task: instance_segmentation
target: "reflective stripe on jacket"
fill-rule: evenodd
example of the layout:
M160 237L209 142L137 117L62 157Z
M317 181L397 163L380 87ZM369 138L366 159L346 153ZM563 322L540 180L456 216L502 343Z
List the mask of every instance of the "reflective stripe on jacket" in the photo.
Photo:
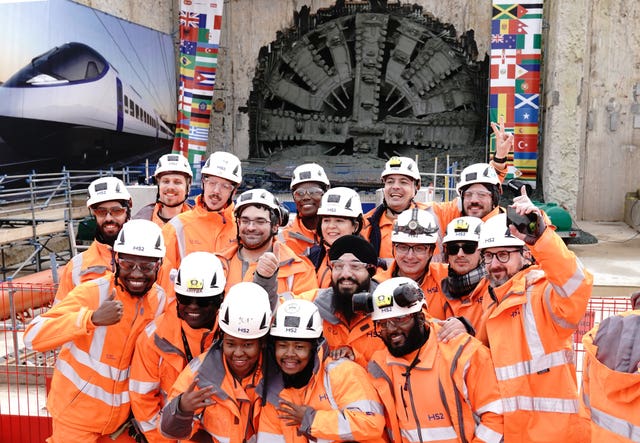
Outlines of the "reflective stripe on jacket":
M366 368L371 356L378 350L385 348L384 342L376 336L374 326L370 314L356 313L352 325L348 325L341 313L335 311L335 295L332 288L326 289L320 289L314 301L323 320L323 335L330 350L346 346L350 347L354 353L356 363ZM376 282L372 280L369 292L373 292L377 286Z
M113 275L81 284L68 294L62 301L34 319L25 331L24 342L27 347L42 352L62 346L57 360L47 404L48 411L54 419L79 429L104 434L112 433L127 420L130 410L129 394L128 390L130 366L136 340L147 324L162 313L166 304L164 291L156 284L144 297L132 297L119 286L115 286ZM123 303L123 316L118 323L107 326L95 326L91 321L91 317L100 304L109 298L115 290L115 299Z
M160 411L166 403L170 389L180 373L188 363L181 331L184 331L192 358L197 357L209 347L213 338L213 334L211 330L205 328L194 330L185 321L178 318L174 304L170 309L157 319L149 324L138 338L131 366L131 374L129 384L132 411L149 443L169 441L160 435L158 428Z
M333 360L325 356L327 351L321 347L315 358L314 371L308 384L300 389L284 388L282 378L279 371L265 383L269 388L268 401L261 411L257 443L305 443L309 441L315 441L324 443L346 441L369 442L384 442L383 434L384 420L382 404L364 369L350 360L345 359ZM297 404L309 406L300 426L288 426L285 421L279 418L277 410L281 398Z
M252 436L257 428L261 405L260 397L256 393L256 388L262 377L259 362L257 371L240 382L234 379L228 369L222 353L222 341L216 341L209 351L192 360L179 376L169 393L169 402L163 409L160 426L161 433L167 437L185 439L194 434L196 430L201 428L213 437L215 442L232 443L242 443ZM178 410L180 395L187 390L195 378L199 378L196 391L213 385L212 404L203 409L196 410L194 414L184 414Z
M178 269L182 259L191 252L202 251L213 253L222 251L235 243L237 234L235 218L233 214L234 207L233 203L220 211L208 211L203 205L202 196L198 196L194 207L191 211L184 212L173 218L163 226L163 234L166 246L165 260L169 261L174 269Z
M461 442L503 442L503 427L502 404L489 351L477 340L464 333L445 343L437 340L437 334L441 327L434 322L427 322L431 329L429 338L422 348L402 357L394 357L386 350L377 352L370 363L368 369L385 407L389 437L391 441L407 443L424 442L456 443Z
M484 329L491 351L498 381L505 406L505 440L510 441L577 443L585 441L584 427L578 415L578 398L572 336L585 311L591 293L593 278L558 235L549 227L530 249L539 264L522 270L504 284L485 293L483 303L485 309Z
M76 255L60 270L59 284L54 303L58 303L74 288L80 284L90 280L102 277L108 272L115 272L113 254L111 246L94 240L86 251Z
M591 427L591 442L624 443L636 442L640 441L640 373L637 368L635 373L617 371L609 368L596 357L599 347L593 342L600 326L596 325L593 329L583 336L582 340L585 350L585 356L583 361L582 384L582 390L583 412ZM624 317L640 316L640 310L632 310L617 315ZM620 342L624 341L629 345L632 340L638 340L637 331L634 336L620 337ZM616 329L609 333L620 335L620 330ZM620 357L629 359L629 355L620 355ZM615 348L610 352L617 352Z
M280 263L277 273L277 293L282 298L287 298L294 297L306 291L317 289L317 281L314 267L306 257L299 257L289 248L281 242L278 246ZM257 262L250 262L242 260L238 255L239 246L235 245L222 252L217 254L221 261L225 270L226 278L226 286L225 291L235 284L244 281L253 282L254 278Z

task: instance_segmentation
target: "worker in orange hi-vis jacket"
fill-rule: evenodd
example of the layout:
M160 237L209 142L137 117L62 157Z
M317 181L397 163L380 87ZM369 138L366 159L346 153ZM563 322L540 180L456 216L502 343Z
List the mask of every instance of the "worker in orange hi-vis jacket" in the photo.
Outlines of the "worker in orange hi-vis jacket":
M360 198L357 192L349 188L337 187L329 190L323 195L321 204L318 210L318 229L317 233L320 243L310 249L308 257L314 265L318 279L319 288L327 288L331 286L331 273L328 255L328 250L336 240L345 235L358 235L363 225L363 213Z
M73 288L84 282L103 276L108 272L115 272L113 244L124 224L129 220L131 215L132 199L124 183L116 177L102 177L91 182L88 188L88 199L86 205L96 222L95 238L87 250L74 256L60 271L59 282L54 303L60 302Z
M279 370L270 370L265 373L266 402L261 411L256 443L353 442L386 442L383 436L384 418L382 405L364 369L349 359L331 359L328 355L322 339L323 325L316 306L308 300L295 299L286 301L278 308L270 333L269 356Z
M126 426L130 416L129 383L130 366L137 337L151 321L161 315L166 306L164 291L155 282L165 249L160 227L148 220L132 220L124 224L114 244L116 255L116 272L78 286L62 300L30 323L24 335L25 344L28 348L43 352L62 346L57 361L47 402L47 408L53 419L53 432L47 443L76 443L97 442L103 435L119 434L119 430Z
M385 343L386 349L375 353L368 367L368 371L385 406L387 424L386 428L390 441L407 443L416 442L503 442L503 436L502 404L489 350L476 339L463 333L446 342L438 339L440 325L424 315L424 295L415 281L405 277L395 277L381 283L372 294L358 305L371 313L379 337Z
M189 191L193 176L189 162L182 154L176 153L162 155L158 160L154 174L154 179L157 189L156 202L152 203L141 208L133 217L135 219L145 219L150 220L162 227L173 217L183 212L191 210L191 206L186 201L189 196Z
M315 271L310 261L305 257L298 256L288 247L276 239L278 227L286 224L288 214L286 210L270 192L263 189L254 189L244 192L237 198L235 206L235 214L237 226L237 244L217 254L225 267L228 288L241 281L255 281L256 276L267 278L273 275L261 275L258 268L266 256L275 261L275 267L271 272L277 274L277 292L281 299L293 297L303 292L317 288L317 281Z
M499 214L484 222L480 229L479 247L487 273L488 284L483 295L484 319L483 330L475 334L489 344L504 405L505 441L548 442L576 443L588 441L588 430L580 416L573 346L573 334L585 312L592 289L593 278L546 221L544 216L527 196L523 185L522 194L515 198L507 214ZM537 263L532 266L526 246Z
M234 244L236 239L236 227L235 223L233 198L242 181L242 169L240 159L231 153L219 151L212 153L205 163L201 170L202 180L202 194L197 196L194 208L190 211L184 212L172 218L163 228L163 233L167 247L166 260L170 263L172 268L177 270L182 259L191 252L200 251L215 253L223 250Z
M640 362L640 291L632 294L632 309L614 316L608 317L582 337L586 356L583 360L581 399L583 407L581 411L591 426L591 442L631 443L640 440Z
M307 256L310 249L318 244L316 233L318 222L318 211L323 194L330 188L330 182L322 166L315 163L306 163L296 167L293 172L290 187L296 208L296 217L285 227L279 233L278 240L285 244L299 256Z
M179 376L169 393L169 401L162 411L159 431L167 438L185 440L239 443L255 441L259 417L263 402L258 392L263 384L263 356L266 343L265 337L271 324L272 312L269 296L264 289L252 282L240 282L229 289L220 308L217 322L219 338L207 352L192 360ZM205 433L207 440L196 439L195 433Z
M207 252L193 252L182 260L175 282L176 302L159 318L150 323L138 338L131 366L131 375L129 386L133 414L141 431L149 443L175 441L164 438L158 431L160 412L165 404L170 391L179 374L190 361L205 352L212 345L217 313L223 298L226 281L221 263L215 255Z

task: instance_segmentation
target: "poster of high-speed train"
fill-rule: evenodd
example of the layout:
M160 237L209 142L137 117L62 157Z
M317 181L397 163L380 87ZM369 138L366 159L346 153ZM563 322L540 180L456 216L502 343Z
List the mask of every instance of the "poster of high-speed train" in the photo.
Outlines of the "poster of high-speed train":
M107 159L116 154L130 155L165 147L169 150L173 136L172 125L175 121L175 60L170 36L114 17L66 0L50 0L31 2L0 2L0 137L11 149L37 157L63 158L69 162L100 158ZM40 33L38 39L10 31L22 17L35 21L48 31Z

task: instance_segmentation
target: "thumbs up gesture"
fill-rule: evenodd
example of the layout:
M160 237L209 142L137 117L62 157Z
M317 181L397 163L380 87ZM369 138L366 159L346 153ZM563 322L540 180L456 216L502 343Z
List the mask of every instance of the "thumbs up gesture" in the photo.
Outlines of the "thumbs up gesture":
M115 299L116 292L114 288L111 294L94 312L91 317L91 322L96 326L106 326L118 323L121 319L123 315L123 305L121 301Z
M280 259L279 255L279 251L280 247L278 242L274 242L273 247L273 252L266 252L258 259L256 267L256 271L261 277L266 278L270 278L278 271Z

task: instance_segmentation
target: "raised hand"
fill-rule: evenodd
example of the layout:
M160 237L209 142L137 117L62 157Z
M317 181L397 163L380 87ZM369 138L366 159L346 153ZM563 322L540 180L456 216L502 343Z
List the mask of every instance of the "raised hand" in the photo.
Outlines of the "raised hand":
M504 117L500 115L499 123L491 122L491 126L496 139L496 150L494 154L494 158L506 158L510 151L513 151L514 141L514 137L513 133L509 133L505 131Z
M107 326L118 323L121 319L123 315L123 304L120 300L115 300L116 290L113 289L110 295L94 312L91 317L91 322L96 326Z
M215 404L215 400L211 399L213 388L213 386L208 386L202 389L196 391L195 388L199 380L196 378L190 385L186 391L180 397L179 409L184 413L189 414L193 414L198 409Z
M257 262L256 268L256 272L262 277L267 278L271 277L278 271L280 258L279 255L279 243L275 242L273 246L273 252L266 252L260 256Z

